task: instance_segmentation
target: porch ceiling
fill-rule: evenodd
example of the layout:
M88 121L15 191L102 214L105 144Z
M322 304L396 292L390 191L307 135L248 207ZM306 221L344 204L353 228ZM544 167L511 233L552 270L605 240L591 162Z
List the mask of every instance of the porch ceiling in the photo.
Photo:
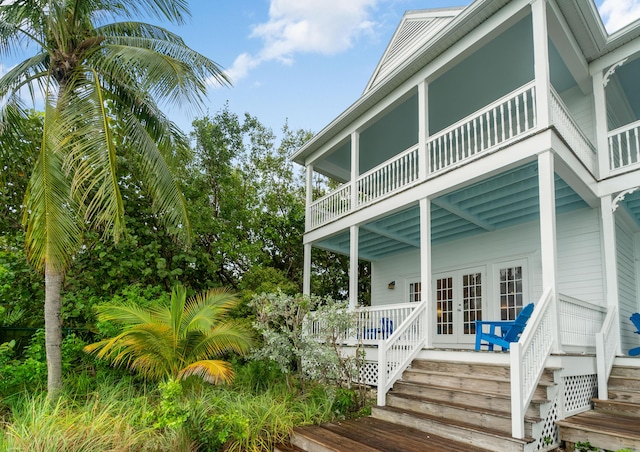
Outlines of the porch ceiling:
M533 162L463 188L432 200L431 207L431 235L433 244L439 244L539 219L538 185L537 164ZM420 248L420 229L419 206L414 205L403 210L361 225L359 235L359 258L374 261L392 255ZM555 176L556 210L559 214L587 207L587 203L557 175ZM346 231L313 245L342 254L349 254L349 232ZM640 195L635 205L640 216ZM631 197L624 202L633 202Z

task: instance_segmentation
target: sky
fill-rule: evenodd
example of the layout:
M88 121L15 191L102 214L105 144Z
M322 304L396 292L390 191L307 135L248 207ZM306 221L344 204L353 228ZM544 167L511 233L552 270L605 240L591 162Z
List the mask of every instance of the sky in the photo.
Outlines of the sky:
M164 110L185 131L189 133L193 119L207 114L213 115L227 103L231 111L241 115L247 111L278 134L286 121L292 129L303 129L318 132L359 98L383 54L405 11L468 5L470 0L229 0L225 1L189 0L192 17L186 25L168 28L182 36L189 46L218 63L232 80L233 87L210 86L207 103L199 113ZM640 17L640 0L595 0L605 25L610 33ZM0 63L0 73L12 64L4 61Z

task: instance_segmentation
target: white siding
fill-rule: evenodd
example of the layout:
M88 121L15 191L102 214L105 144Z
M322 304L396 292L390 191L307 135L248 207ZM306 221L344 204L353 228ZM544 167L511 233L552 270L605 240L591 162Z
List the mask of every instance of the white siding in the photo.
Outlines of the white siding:
M593 116L594 112L593 100L591 95L585 96L577 86L576 86L561 93L561 98L569 110L572 117L587 138L593 143L595 143L594 124Z
M525 258L527 267L528 298L535 302L542 294L541 263L539 240L540 235L538 221L487 233L433 247L433 272L437 273L469 267L485 266L487 284L486 288L487 300L497 306L497 297L492 285L497 269L495 265L509 260ZM584 209L557 217L558 255L558 288L560 293L597 304L604 304L603 295L602 260L598 211ZM419 253L417 250L372 263L372 305L398 303L408 301L405 282L420 277ZM396 281L395 290L386 288L391 281Z
M602 253L599 214L598 210L584 209L557 217L558 257L558 291L563 294L599 305L606 306L604 299L604 286L602 264Z
M637 335L633 334L634 329L632 324L629 319L632 313L638 311L637 291L635 246L633 234L626 220L617 215L616 220L617 269L618 273L618 288L621 334L621 343L623 355L627 353L629 349L638 346L638 340Z

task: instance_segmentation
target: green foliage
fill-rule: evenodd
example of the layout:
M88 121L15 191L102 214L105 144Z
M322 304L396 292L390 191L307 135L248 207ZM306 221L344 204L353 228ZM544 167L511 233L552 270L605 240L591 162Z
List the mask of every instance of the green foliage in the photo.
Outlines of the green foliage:
M182 387L179 381L170 379L164 382L161 382L159 386L161 397L160 405L156 413L156 419L153 425L156 428L176 428L182 425L189 417L189 412L181 402Z
M344 303L335 301L329 298L310 297L299 295L292 297L279 292L272 294L264 294L254 297L252 304L257 313L254 327L263 336L263 346L254 352L254 357L271 360L278 365L281 372L287 375L290 386L292 385L292 376L308 382L312 381L328 385L351 389L355 383L360 381L361 369L364 363L364 352L361 346L356 347L355 353L348 353L341 345L346 342L348 332L356 326L356 315L347 309ZM366 393L359 391L355 406L359 409L364 403ZM313 324L315 335L309 334L309 328Z
M159 380L164 378L185 379L195 374L210 383L229 382L233 376L233 371L226 361L211 359L227 352L245 354L251 343L250 333L235 322L226 318L227 312L237 304L235 296L223 290L212 289L187 299L186 289L178 284L173 289L169 303L146 309L134 303L101 305L97 307L99 322L113 322L121 326L119 334L84 347L87 352L96 354L98 358L105 358L117 365L124 365L152 380Z

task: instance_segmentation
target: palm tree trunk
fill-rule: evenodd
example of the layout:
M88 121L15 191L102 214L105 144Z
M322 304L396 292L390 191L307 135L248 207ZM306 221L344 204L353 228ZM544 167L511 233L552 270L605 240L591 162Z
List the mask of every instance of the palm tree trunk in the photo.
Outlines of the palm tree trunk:
M57 398L62 387L62 373L61 350L62 335L61 326L61 290L64 273L55 269L47 263L45 269L45 299L44 308L45 330L45 344L48 374L48 398L53 400Z

